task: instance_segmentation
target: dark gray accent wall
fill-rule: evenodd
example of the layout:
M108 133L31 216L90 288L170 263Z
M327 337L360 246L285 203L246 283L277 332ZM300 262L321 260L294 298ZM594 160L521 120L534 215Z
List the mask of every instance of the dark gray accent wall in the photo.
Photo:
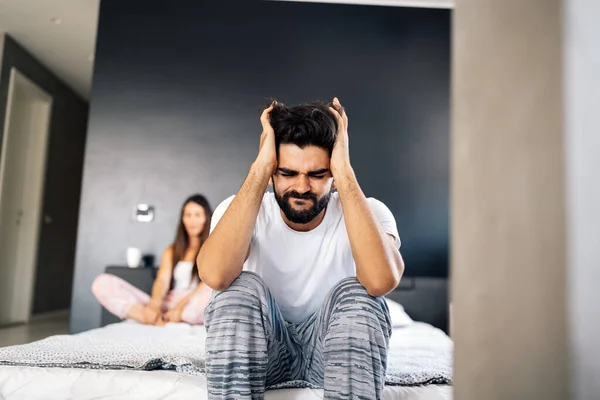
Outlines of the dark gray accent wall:
M395 214L402 239L408 275L448 276L448 212L450 11L445 10L263 1L205 1L168 3L156 1L131 0L126 2L101 2L94 82L86 155L77 252L71 330L77 332L100 326L100 306L89 290L94 278L108 265L124 264L126 247L135 246L158 257L173 238L182 200L193 192L205 193L214 206L238 190L258 149L260 110L270 97L289 104L338 96L349 112L352 161L364 192L385 202ZM131 214L136 203L150 203L156 207L156 220L151 223L135 223Z
M75 252L84 152L87 128L88 102L74 92L14 40L9 35L5 35L0 76L0 145L1 147L11 68L16 68L53 97L52 111L48 147L42 215L50 218L52 222L42 222L40 233L33 310L34 314L56 310L66 309L70 307L74 266Z

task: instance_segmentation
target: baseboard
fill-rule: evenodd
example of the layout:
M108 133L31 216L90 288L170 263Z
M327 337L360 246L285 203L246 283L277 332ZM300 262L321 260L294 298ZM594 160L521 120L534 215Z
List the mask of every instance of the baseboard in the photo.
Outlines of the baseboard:
M70 313L70 309L63 309L61 310L57 310L46 312L36 314L31 316L30 322L35 321L42 321L48 319L53 319L57 318L62 317L68 318Z

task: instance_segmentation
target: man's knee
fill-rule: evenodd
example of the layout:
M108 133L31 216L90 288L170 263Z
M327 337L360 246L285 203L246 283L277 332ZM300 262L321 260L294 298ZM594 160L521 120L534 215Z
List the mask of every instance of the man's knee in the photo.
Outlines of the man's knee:
M374 297L369 295L365 287L360 283L356 277L350 277L342 280L332 289L330 303L332 314L338 316L348 316L354 319L364 317L368 318L377 317L383 326L391 328L391 321L386 303L383 297Z
M244 298L250 300L251 297L255 300L264 297L268 291L267 285L261 277L255 273L247 271L242 271L238 277L234 280L228 288L223 291L215 291L211 301L211 303L216 302L222 302L232 298Z
M204 317L207 327L216 318L225 317L238 320L247 318L261 313L267 301L268 291L267 285L261 277L252 272L242 271L241 273L225 291L214 291L212 297L204 312Z
M357 302L361 302L372 303L375 298L369 295L365 287L360 283L356 277L348 277L337 283L333 288L331 292L331 302L339 305ZM375 303L379 303L377 300Z
M261 292L265 290L267 286L264 280L257 274L253 272L247 271L242 271L239 276L235 279L227 290L232 288L237 288L242 287Z

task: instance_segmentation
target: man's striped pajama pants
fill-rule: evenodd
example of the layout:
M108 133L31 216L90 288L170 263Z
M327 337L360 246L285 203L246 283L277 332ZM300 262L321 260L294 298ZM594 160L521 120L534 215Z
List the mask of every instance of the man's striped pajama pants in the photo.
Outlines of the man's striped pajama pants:
M356 278L346 278L331 289L320 309L300 324L286 323L266 284L259 275L245 271L224 291L214 293L204 315L207 332L206 347L206 368L209 399L260 399L264 397L265 387L288 381L302 380L324 388L324 399L357 399L376 400L381 399L385 380L388 344L391 333L391 322L387 306L383 298L370 296Z

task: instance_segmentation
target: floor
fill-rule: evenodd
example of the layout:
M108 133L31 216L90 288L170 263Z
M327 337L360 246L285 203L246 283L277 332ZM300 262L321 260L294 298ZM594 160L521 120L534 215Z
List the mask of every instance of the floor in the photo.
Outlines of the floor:
M43 339L49 336L69 333L68 332L69 311L65 310L56 312L34 316L31 320L29 324L16 325L4 327L0 327L0 347L9 346L27 343Z

